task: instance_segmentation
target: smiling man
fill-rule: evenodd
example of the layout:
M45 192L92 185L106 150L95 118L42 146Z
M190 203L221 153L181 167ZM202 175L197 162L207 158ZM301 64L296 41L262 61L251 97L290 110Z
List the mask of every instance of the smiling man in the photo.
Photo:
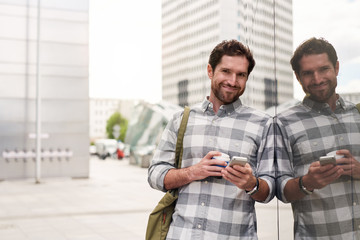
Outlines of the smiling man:
M181 169L174 168L177 135L183 112L176 113L165 129L150 166L148 180L151 187L163 191L179 188L179 195L172 222L166 239L257 239L255 208L255 201L266 202L270 201L274 195L274 176L273 151L272 120L268 115L243 105L239 98L244 92L249 75L255 66L255 62L249 49L236 40L222 42L215 47L211 53L207 70L208 76L211 81L211 93L203 102L191 107L188 123L184 137L183 146L183 156ZM248 162L245 166L237 165L230 167L225 161L215 158L222 153L226 154L231 157L235 156L247 158Z
M276 121L278 127L276 132L280 134L277 143L277 155L278 175L276 180L277 192L277 197L284 202L291 202L294 216L294 239L360 239L360 166L359 162L360 148L360 115L354 104L343 99L335 92L339 70L339 63L335 49L330 43L323 39L310 38L297 48L291 60L291 64L296 76L306 95L302 103L283 112L278 115ZM318 159L331 159L333 156L336 160L334 164L324 164Z

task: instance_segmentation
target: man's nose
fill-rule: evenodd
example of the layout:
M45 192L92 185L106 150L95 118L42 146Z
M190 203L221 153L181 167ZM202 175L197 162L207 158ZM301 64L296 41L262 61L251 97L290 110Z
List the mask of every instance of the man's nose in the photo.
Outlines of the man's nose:
M316 84L321 82L322 81L322 77L320 73L318 72L320 71L315 71L313 75L313 80Z
M230 75L228 82L233 86L236 85L237 77L238 76L234 73L232 75L231 73L231 77Z

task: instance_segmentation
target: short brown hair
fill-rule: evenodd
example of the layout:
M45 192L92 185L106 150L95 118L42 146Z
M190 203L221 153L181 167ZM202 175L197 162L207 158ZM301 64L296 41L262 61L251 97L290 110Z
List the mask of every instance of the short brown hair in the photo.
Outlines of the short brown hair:
M215 47L212 51L209 57L209 62L214 72L216 67L219 63L220 63L221 59L224 55L231 56L245 56L249 63L248 70L248 75L250 74L253 69L255 65L255 61L251 52L249 48L245 46L240 42L236 40L224 40Z
M299 75L300 69L300 65L299 63L302 57L307 55L318 54L326 53L327 54L330 61L333 65L335 67L338 60L337 54L334 48L328 41L323 38L318 39L314 37L312 37L304 42L299 46L298 46L293 55L293 56L290 61L293 71L298 75Z

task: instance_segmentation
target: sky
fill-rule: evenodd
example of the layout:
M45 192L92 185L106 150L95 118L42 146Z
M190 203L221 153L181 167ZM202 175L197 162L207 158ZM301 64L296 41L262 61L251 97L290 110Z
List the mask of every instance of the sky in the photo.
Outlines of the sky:
M90 0L89 32L90 60L89 68L90 90L90 97L130 99L143 99L150 102L156 102L161 100L161 0L139 0L135 1L121 0ZM337 92L360 92L360 0L293 0L293 37L294 49L305 40L311 37L322 37L329 41L336 49L340 64ZM294 79L294 97L301 100L304 95L299 83Z

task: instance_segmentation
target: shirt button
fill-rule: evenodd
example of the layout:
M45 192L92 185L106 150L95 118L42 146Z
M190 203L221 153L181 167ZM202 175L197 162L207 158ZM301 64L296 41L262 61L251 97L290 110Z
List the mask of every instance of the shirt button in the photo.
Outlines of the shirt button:
M343 140L345 138L341 137L340 136L340 140Z
M355 202L353 202L353 205L356 206L358 204Z
M200 229L201 229L202 226L200 224L197 226L199 230Z
M208 181L204 181L205 184L208 184Z
M204 206L206 204L203 202L202 201L201 206Z

